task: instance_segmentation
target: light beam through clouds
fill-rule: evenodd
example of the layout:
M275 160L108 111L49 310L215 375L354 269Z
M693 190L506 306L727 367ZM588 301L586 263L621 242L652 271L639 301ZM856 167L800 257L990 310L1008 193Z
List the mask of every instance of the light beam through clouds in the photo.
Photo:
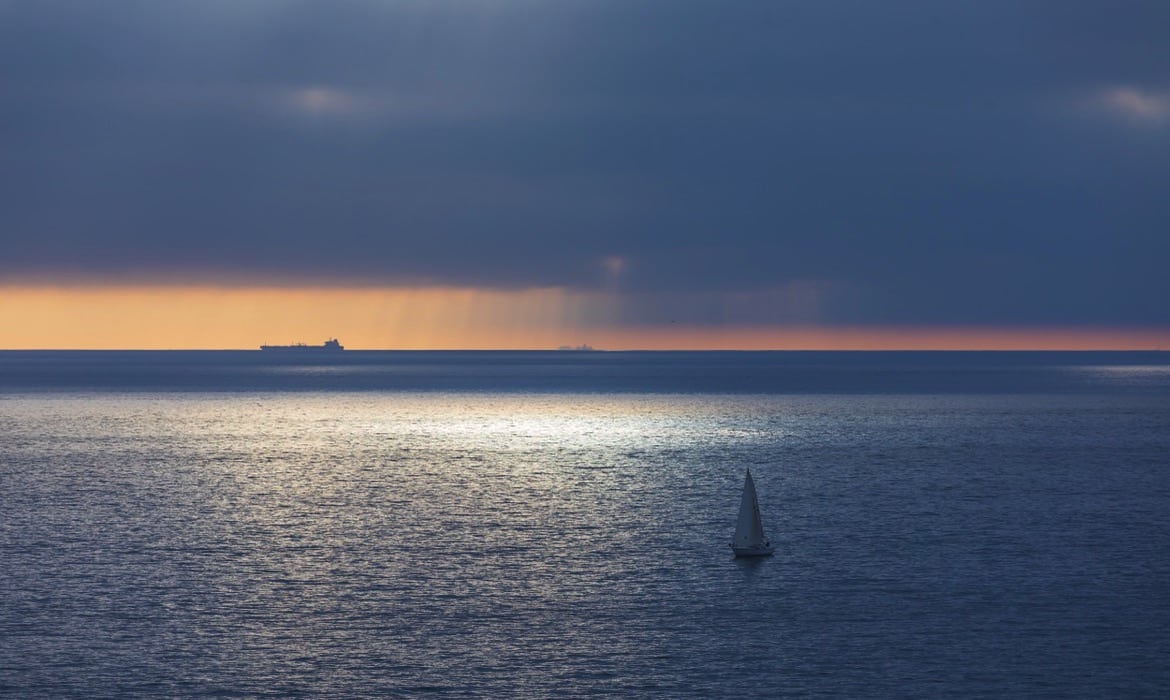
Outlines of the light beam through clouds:
M581 318L596 300L567 294L560 290L531 290L511 293L486 290L427 288L370 289L318 288L242 288L170 286L154 287L83 286L77 287L0 287L0 345L9 349L76 348L120 349L253 349L263 343L319 342L336 335L350 348L390 349L554 347L577 336L582 326Z
M262 343L318 342L338 336L349 349L547 349L585 344L607 350L734 349L1144 349L1170 348L1170 331L1129 327L1103 328L908 327L807 324L759 325L739 323L623 323L611 294L583 294L551 289L514 292L428 288L397 289L164 287L81 287L0 287L0 349L254 349Z

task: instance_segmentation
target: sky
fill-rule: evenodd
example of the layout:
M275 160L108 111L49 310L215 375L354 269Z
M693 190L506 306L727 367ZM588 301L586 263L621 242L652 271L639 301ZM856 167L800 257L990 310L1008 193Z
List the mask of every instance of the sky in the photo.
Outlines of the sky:
M1113 2L964 0L696 2L692 0L168 0L0 0L0 348L238 347L339 337L349 348L544 347L583 343L611 348L1170 347L1170 4L1162 0Z

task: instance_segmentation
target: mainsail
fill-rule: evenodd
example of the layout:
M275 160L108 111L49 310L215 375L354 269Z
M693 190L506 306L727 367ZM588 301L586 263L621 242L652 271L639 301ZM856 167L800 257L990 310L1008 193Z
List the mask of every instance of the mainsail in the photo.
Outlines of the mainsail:
M737 556L746 556L770 554L772 550L770 543L765 539L755 485L749 469L746 474L735 533L731 545Z

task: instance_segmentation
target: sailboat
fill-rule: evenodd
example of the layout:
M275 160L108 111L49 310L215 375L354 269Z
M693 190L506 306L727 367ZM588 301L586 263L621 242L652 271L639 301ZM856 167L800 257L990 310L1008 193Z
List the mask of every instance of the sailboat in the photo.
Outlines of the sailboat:
M773 548L769 541L765 538L755 486L749 468L746 474L735 533L730 545L736 557L751 557L768 556L773 553Z

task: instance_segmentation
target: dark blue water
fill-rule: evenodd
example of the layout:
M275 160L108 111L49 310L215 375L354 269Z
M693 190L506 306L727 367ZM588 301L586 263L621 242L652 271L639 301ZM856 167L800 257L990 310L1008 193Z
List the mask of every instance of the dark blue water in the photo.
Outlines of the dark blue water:
M948 697L952 696L1165 697L1170 690L1170 362L1162 353L357 353L305 359L249 353L6 353L0 359L0 695L14 697L464 697L617 695L656 697ZM728 548L745 467L752 468L776 557L754 562L734 561Z
M1060 393L1091 391L1170 391L1170 353L1158 352L514 352L411 352L348 351L344 353L277 354L248 351L0 351L0 391L389 391L739 393L791 394Z

